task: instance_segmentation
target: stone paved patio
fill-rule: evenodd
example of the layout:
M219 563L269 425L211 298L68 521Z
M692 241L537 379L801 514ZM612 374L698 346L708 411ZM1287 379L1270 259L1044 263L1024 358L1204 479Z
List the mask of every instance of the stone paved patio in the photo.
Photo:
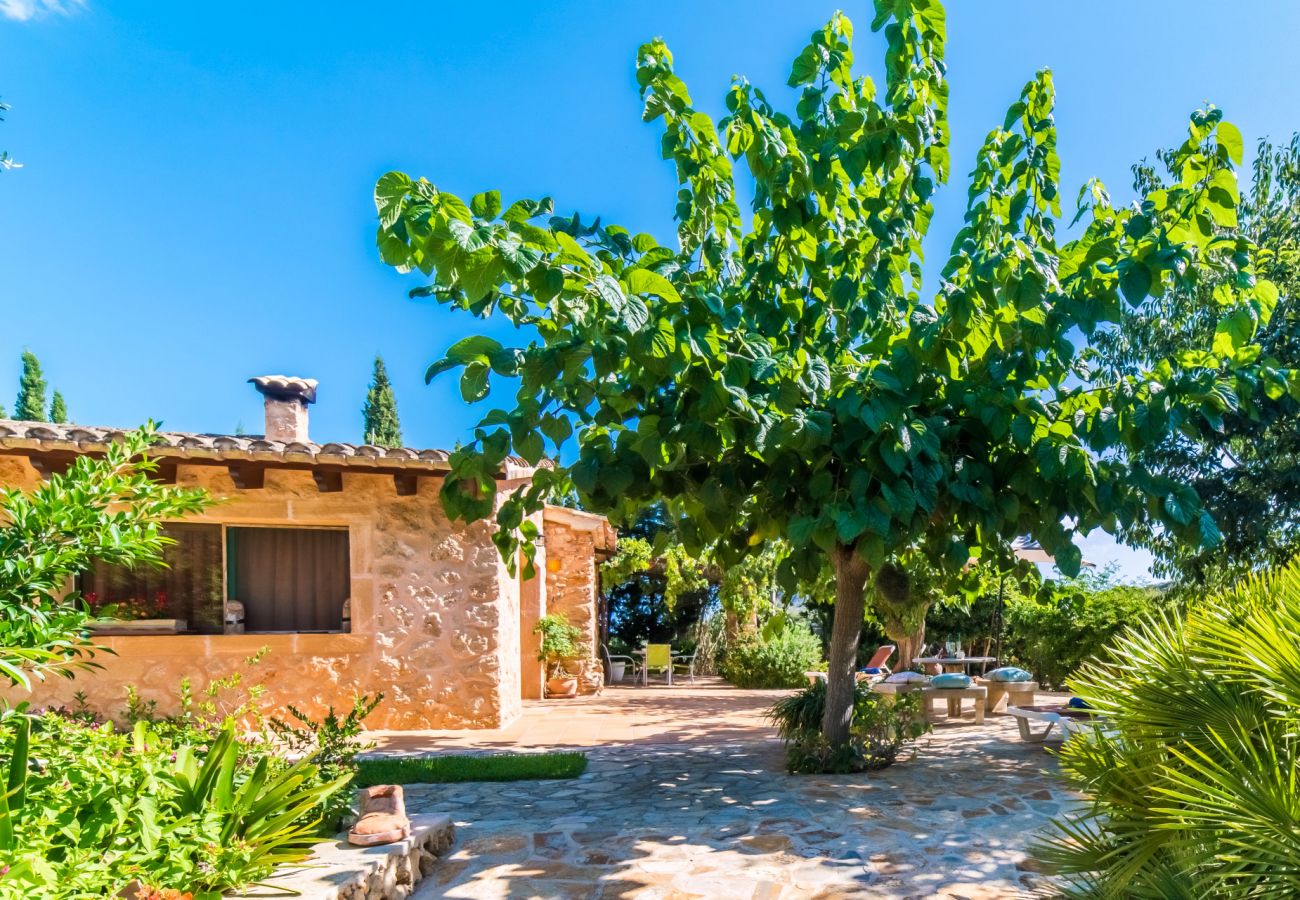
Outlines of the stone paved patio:
M690 693L704 694L708 703L730 694L733 707L720 732L728 738L709 741L704 723L696 721L687 740L673 729L649 729L643 738L589 749L589 770L577 781L408 786L408 806L414 811L448 813L457 823L456 846L414 896L420 898L791 898L1020 897L1047 887L1025 853L1033 834L1074 801L1054 773L1054 758L1040 746L1020 743L1012 720L993 716L983 728L969 723L939 724L917 755L877 774L796 778L784 774L782 748L756 714L771 701L767 693L707 687L677 695L688 709ZM447 745L427 734L420 738L391 736L388 750L419 751ZM568 710L544 707L547 732L583 719L576 706ZM663 702L644 695L607 695L587 706L594 719L606 704ZM566 745L583 744L584 727L570 724ZM461 734L457 750L472 748L472 739ZM520 749L544 746L523 740Z

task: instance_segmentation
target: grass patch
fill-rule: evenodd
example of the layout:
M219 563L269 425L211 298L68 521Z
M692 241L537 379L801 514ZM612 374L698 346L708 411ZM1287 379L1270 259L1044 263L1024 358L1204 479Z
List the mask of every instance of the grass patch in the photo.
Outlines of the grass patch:
M565 779L578 777L586 770L587 756L579 751L530 754L452 755L403 758L365 758L358 760L358 771L355 784L361 787L379 784L441 783L464 782L499 782L540 779Z

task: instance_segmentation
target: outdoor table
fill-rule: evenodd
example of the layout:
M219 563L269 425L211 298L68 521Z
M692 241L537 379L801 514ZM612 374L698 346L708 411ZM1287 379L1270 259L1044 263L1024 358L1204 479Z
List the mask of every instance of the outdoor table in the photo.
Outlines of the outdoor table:
M1034 701L1035 694L1039 687L1038 683L1033 681L1015 682L1002 682L990 681L981 679L981 683L989 690L987 706L988 712L995 713L1004 712L1008 706L1031 706Z
M968 656L963 658L947 657L919 657L912 660L914 665L940 665L944 672L960 672L972 665L977 664L986 665L996 663L996 657L978 656Z
M975 724L983 726L987 697L987 688L983 686L974 686L963 688L938 688L931 685L927 685L922 688L922 702L926 709L927 718L931 717L931 704L934 699L946 700L949 720L959 719L961 715L961 700L968 698L974 701Z

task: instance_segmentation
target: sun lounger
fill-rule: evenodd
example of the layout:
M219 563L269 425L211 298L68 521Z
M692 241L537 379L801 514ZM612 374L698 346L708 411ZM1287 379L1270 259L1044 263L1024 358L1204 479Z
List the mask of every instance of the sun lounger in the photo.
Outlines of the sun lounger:
M1016 718L1021 738L1026 742L1035 743L1042 743L1058 725L1063 739L1087 731L1095 720L1094 714L1090 710L1071 708L1063 705L1037 706L1008 706L1007 713ZM1034 733L1031 727L1031 722L1047 723L1042 732Z

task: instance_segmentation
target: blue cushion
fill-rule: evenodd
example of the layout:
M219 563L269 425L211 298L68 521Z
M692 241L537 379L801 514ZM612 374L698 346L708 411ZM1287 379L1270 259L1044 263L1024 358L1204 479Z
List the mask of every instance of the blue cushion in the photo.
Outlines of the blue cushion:
M882 674L885 671L879 667L864 667L858 671L865 674L874 675Z
M1071 709L1090 709L1091 707L1082 699L1078 697L1072 697L1068 702L1067 707Z
M1022 669L1012 666L1007 666L992 670L985 674L984 678L989 681L996 682L1026 682L1032 680L1032 674Z
M943 689L957 689L970 687L972 683L972 678L968 675L960 673L944 673L933 677L930 683L932 687Z

